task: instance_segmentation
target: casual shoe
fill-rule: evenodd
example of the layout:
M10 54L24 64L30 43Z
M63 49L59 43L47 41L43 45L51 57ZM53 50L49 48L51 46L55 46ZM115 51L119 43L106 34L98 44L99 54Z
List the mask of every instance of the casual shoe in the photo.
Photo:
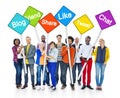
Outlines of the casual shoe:
M81 86L81 84L78 80L78 85Z
M87 85L87 89L88 88L92 90L94 89L89 85Z
M74 90L75 90L74 84L72 87L71 85L71 89Z
M52 89L53 87L54 86L49 86L49 89Z
M100 87L98 87L95 89L101 91L103 89Z
M24 89L28 87L28 86L26 84L21 88Z
M56 89L56 87L52 87L52 91L55 91Z
M84 84L81 89L84 90L86 87Z
M45 90L45 86L43 85L41 88L41 90Z
M32 84L32 89L35 90L36 89L34 84L33 86Z
M65 89L66 87L66 85L62 85L61 89Z

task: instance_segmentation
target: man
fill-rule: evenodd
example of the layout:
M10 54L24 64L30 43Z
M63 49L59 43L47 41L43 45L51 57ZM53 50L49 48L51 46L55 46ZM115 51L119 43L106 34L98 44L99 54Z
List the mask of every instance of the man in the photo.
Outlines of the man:
M34 80L34 65L35 61L34 58L36 50L34 45L31 44L31 39L28 35L26 38L26 42L27 44L28 45L24 46L25 55L26 67L27 73L25 75L25 83L22 89L26 89L24 88L28 87L28 68L29 66L31 76L32 88L35 89Z
M105 42L104 39L100 39L99 41L99 45L101 46L96 47L95 51L93 53L95 57L95 61L96 75L96 87L97 85L96 90L102 90L102 85L104 78L104 72L108 61L110 56L109 52L109 48L105 46Z
M57 64L56 73L55 72L56 79L56 83L58 83L59 79L59 67L60 65L60 69L61 71L62 59L61 53L62 49L62 46L66 45L61 42L62 37L63 36L59 34L59 35L56 36L56 37L58 41L56 45L56 47L58 50Z
M82 67L81 61L79 55L80 46L83 44L79 44L79 38L77 36L75 39L75 44L71 45L75 48L76 51L75 56L75 63L73 69L73 81L75 84L76 80L76 68L78 68L78 76L80 74ZM81 76L80 79L78 81L78 85L81 85Z
M63 46L62 49L61 56L62 54L62 61L63 61L61 65L61 79L62 85L61 89L63 89L67 86L66 83L67 67L68 69L68 66L70 70L70 67L72 67L73 69L74 63L75 50L74 47L73 48L72 44L74 40L75 39L71 36L69 36L68 39L69 49L67 46ZM70 56L71 62L71 66L69 64L68 52L68 48L70 51ZM71 83L71 87L73 91L75 88L74 89L74 84ZM66 42L67 42L67 41L66 40Z
M82 76L83 80L82 78L83 85L81 89L83 90L84 89L87 87L92 90L93 89L90 85L91 81L91 76L92 62L92 55L90 55L89 54L92 48L92 45L90 44L91 38L92 37L88 36L85 38L85 44L83 45L81 45L80 52L79 51L80 55L79 53L81 59L82 67L86 62L86 65L85 70L84 68L82 75L83 73L83 78ZM86 79L86 74L87 76L87 82ZM88 61L87 59L88 57ZM89 58L88 56L89 55Z

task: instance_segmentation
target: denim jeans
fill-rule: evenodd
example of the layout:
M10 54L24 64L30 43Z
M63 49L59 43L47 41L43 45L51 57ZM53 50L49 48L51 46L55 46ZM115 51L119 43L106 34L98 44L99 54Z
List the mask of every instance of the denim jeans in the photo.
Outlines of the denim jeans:
M41 85L41 73L43 73L43 71L44 65L38 65L37 67L36 80L36 85ZM44 78L42 83L44 84L42 85L45 85L46 79L46 73L47 75L46 70L46 65L45 67Z
M51 78L52 86L56 87L56 79L55 74L56 70L57 62L48 62L48 69L51 75Z
M16 71L16 76L15 81L16 79L16 85L21 85L21 83L22 77L21 79L22 75L22 71L23 63L23 59L18 59L18 62L14 62L14 66Z
M62 61L57 61L56 72L55 74L56 78L56 83L58 83L59 79L59 65L60 67L60 71L61 69ZM60 77L61 77L61 76L60 75Z
M102 85L104 78L104 72L106 67L107 66L102 63L95 63L96 73L96 85L98 86L102 86Z
M76 81L76 68L78 68L78 76L80 73L82 68L82 64L80 63L75 63L75 64L72 69L73 77L73 83L77 82ZM81 76L80 79L78 81L80 84L81 80Z
M29 68L31 76L31 81L33 86L34 84L34 64L26 64L26 68L27 72L25 75L25 85L29 84L28 83L28 68Z

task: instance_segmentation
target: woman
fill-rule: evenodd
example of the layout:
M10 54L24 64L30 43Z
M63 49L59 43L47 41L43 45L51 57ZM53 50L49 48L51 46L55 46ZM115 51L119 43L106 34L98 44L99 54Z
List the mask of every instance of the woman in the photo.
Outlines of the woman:
M43 89L45 89L44 86L46 82L46 66L47 62L45 65L45 71L42 69L44 69L44 65L45 51L45 47L43 42L42 42L38 45L37 52L37 57L36 64L38 65L37 68L37 76L36 83L37 81L36 86L41 86L41 71L43 75L44 73L44 77L42 78L44 78L42 83L43 87L41 89L45 90ZM44 71L44 72L43 73L43 71ZM38 87L38 89L39 89L39 88Z
M52 83L51 90L56 90L56 79L55 75L57 64L58 51L55 46L55 42L52 41L50 44L50 47L47 58L48 58L48 68L49 72L51 75L51 79Z
M12 48L13 53L13 57L14 65L16 72L16 88L21 88L22 85L21 84L22 71L23 61L22 48L23 48L22 44L21 46L19 46L20 44L20 40L18 39L14 39L13 43L14 45Z
M96 87L97 85L96 90L102 90L102 86L104 78L104 72L108 61L110 56L109 52L109 48L105 46L105 42L104 39L100 39L99 42L100 46L96 47L95 51L93 51L93 53L95 57L95 61L96 75Z

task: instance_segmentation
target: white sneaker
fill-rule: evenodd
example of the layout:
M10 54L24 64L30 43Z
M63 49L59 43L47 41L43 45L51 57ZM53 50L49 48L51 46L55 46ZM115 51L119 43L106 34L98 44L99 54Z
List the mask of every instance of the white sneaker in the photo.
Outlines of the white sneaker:
M56 89L56 87L52 87L50 91L55 91Z
M39 90L41 89L41 86L36 86L36 89Z

